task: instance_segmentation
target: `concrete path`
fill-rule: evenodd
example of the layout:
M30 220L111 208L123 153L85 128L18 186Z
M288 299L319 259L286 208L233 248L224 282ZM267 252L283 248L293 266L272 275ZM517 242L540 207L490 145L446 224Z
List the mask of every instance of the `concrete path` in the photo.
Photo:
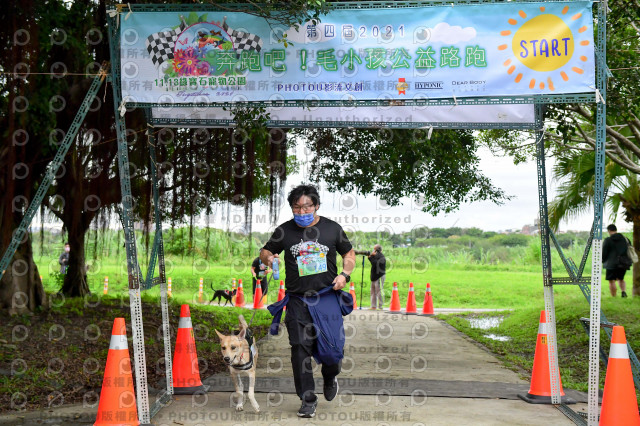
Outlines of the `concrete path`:
M345 318L346 345L343 372L340 376L340 396L330 403L321 396L322 384L319 366L315 366L316 390L321 395L316 418L302 420L295 415L300 404L295 392L291 372L288 339L284 327L280 335L260 341L256 398L262 410L257 415L246 401L244 412L236 413L229 402L233 386L227 373L205 379L214 391L206 398L176 397L171 405L161 410L153 419L155 424L214 424L229 425L240 424L305 425L309 424L432 425L540 425L544 424L569 425L574 424L553 406L527 404L516 397L518 393L527 392L529 385L514 372L504 368L495 357L446 324L432 317L407 316L370 311L357 311ZM570 396L586 402L586 395L567 390ZM586 403L572 406L575 410L586 411Z
M204 383L211 385L211 392L203 396L177 396L152 419L152 424L165 426L182 425L386 425L569 425L574 424L553 406L528 404L517 398L517 393L526 393L530 385L517 374L503 367L499 360L462 334L434 317L410 316L363 310L357 311L344 319L347 341L338 397L332 402L325 401L322 395L322 382L319 366L315 366L316 387L320 399L315 419L300 419L295 415L300 404L293 385L288 340L284 326L280 335L260 340L256 398L262 410L257 415L245 398L245 411L236 412L230 402L233 389L228 373L205 378ZM53 410L0 416L0 424L93 424L96 408L84 409L80 406L66 406ZM573 410L586 412L586 394L565 389L565 393L580 402L572 406ZM249 384L245 381L245 392Z

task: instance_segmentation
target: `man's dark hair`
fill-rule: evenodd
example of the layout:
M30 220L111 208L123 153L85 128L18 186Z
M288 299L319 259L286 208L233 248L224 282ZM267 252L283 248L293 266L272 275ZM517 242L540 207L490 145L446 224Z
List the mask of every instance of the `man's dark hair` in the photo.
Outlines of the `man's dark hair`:
M65 242L65 246L68 245L70 244L67 242Z
M607 230L610 231L617 232L617 228L614 224L610 224L609 226L608 224Z
M299 200L303 196L308 196L312 201L314 206L320 205L320 198L316 187L312 185L299 185L291 190L288 195L287 200L290 206L293 207L293 204Z

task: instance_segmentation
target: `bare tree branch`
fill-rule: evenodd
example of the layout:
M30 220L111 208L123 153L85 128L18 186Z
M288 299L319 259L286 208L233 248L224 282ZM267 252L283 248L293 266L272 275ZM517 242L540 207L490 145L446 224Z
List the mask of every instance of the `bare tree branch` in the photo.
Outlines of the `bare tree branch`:
M610 128L610 126L606 126L607 135L608 134L617 140L636 155L636 156L640 157L640 148L623 135L616 131Z
M640 147L632 142L631 140L607 125L606 128L606 132L614 142L621 144L627 149L640 158ZM629 158L625 152L621 149L615 149L620 157L619 161L623 164L619 164L635 172L640 168L638 164ZM568 108L588 120L591 120L593 116L590 111L586 109L581 105L573 105ZM572 120L576 125L582 136L586 142L595 147L595 139L589 137L576 120L572 116ZM630 126L626 126L630 128L635 136L637 131ZM635 121L640 123L634 115ZM613 159L609 153L608 156Z
M640 121L632 112L632 114L634 118L628 123L630 129L634 135L636 139L636 140L640 142Z

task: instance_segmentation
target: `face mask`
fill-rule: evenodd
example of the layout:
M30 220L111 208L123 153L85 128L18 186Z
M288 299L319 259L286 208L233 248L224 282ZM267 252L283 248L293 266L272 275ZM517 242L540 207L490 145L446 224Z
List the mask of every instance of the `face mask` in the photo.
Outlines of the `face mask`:
M65 250L65 252L70 252L70 248L68 247L66 247Z
M314 218L314 213L308 213L306 214L294 214L294 221L300 226L304 227L308 226L313 222Z

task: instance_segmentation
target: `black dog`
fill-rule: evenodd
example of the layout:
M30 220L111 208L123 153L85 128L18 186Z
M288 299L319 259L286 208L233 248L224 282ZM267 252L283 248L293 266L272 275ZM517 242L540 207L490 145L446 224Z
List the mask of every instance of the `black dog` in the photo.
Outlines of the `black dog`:
M232 302L232 297L236 295L237 290L235 288L233 291L227 290L214 290L213 288L213 284L211 284L211 288L214 292L214 294L210 302L210 305L214 300L218 299L218 304L220 304L223 297L225 300L226 298L225 307L228 303Z

